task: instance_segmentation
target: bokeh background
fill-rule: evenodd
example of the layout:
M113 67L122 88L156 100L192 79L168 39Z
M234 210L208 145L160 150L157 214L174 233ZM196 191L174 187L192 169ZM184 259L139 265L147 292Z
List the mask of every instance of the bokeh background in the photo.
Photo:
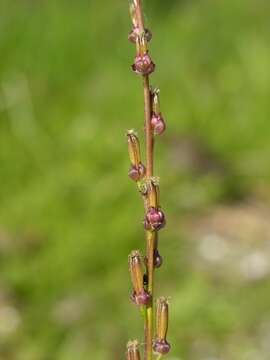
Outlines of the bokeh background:
M127 1L62 1L0 0L0 301L0 360L118 360L124 358L125 342L131 338L142 338L142 324L138 311L129 301L130 283L127 268L127 254L133 249L143 249L142 204L134 185L127 177L128 162L125 133L128 128L135 128L142 136L143 118L141 80L129 71L135 49L126 41L130 25ZM145 0L147 23L154 35L151 45L151 53L158 67L152 82L161 88L162 111L167 120L167 132L157 140L156 157L156 174L161 176L162 205L167 215L167 227L161 233L160 250L164 258L164 265L156 274L156 293L171 297L171 313L169 339L173 346L167 360L269 360L270 346L270 99L270 3L266 0Z

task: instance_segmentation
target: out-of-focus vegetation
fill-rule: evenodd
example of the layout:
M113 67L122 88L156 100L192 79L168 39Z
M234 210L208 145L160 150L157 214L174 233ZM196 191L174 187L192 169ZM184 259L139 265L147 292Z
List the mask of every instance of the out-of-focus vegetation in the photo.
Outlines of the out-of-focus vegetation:
M142 337L142 325L136 309L129 301L129 278L127 268L127 255L133 248L143 248L142 205L133 184L127 178L128 164L124 132L131 127L143 131L142 92L139 78L129 71L135 49L127 41L127 33L130 28L127 1L58 1L1 0L0 5L0 310L0 360L120 360L123 356L126 340L133 336ZM158 139L156 174L161 175L162 203L167 215L167 227L162 232L160 246L165 266L157 272L157 294L171 296L171 317L169 339L173 346L168 360L269 360L270 328L269 224L270 176L270 65L270 3L265 0L188 0L184 1L145 0L147 22L154 35L150 50L158 67L152 81L161 88L162 109L167 121L168 131Z

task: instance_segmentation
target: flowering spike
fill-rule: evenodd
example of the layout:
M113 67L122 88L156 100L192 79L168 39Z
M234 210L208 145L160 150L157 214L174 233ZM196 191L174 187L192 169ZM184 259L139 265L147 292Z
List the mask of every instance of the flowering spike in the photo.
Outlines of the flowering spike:
M170 345L167 341L166 336L167 338L168 324L168 300L164 297L162 297L157 300L156 309L156 337L153 346L154 351L161 354L166 354L168 353L170 349Z
M135 341L129 341L127 345L126 360L140 360L139 344L137 340L133 340Z
M133 291L131 296L131 300L138 305L143 305L147 304L150 299L151 298L149 294L144 288L144 283L142 265L141 256L139 251L132 251L132 252L129 256L128 262L129 264L129 270L131 275L131 279L133 288Z
M157 327L157 334L156 339L153 335L153 304L154 270L162 265L162 259L158 250L158 230L162 228L165 224L165 217L160 207L159 200L159 184L157 180L154 176L154 135L161 134L165 129L165 123L160 111L159 94L159 89L151 90L151 84L149 76L155 69L155 65L149 55L148 44L152 37L151 32L145 28L142 7L142 0L130 0L131 3L130 10L132 22L132 28L127 38L136 45L136 53L132 69L137 74L142 76L144 100L144 115L145 168L141 162L139 142L137 137L133 131L127 133L128 140L129 154L131 165L129 172L129 176L137 182L137 186L142 196L145 211L144 216L146 247L145 257L143 259L138 251L133 251L130 255L128 260L133 290L132 291L131 298L134 303L140 306L144 320L144 359L149 360L153 358L153 348L158 354L158 359L161 359L162 355L168 352L170 347L166 339L168 316L168 305L166 300L160 302L158 306ZM126 360L140 360L140 356L138 348L138 342L129 342L127 347Z

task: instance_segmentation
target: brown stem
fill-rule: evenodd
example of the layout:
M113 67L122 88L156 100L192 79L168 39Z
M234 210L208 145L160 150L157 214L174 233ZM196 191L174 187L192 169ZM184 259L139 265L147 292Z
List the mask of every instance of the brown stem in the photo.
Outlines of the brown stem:
M146 314L144 327L145 337L145 345L144 360L152 360L152 350L153 328L153 286L154 264L154 247L155 237L156 233L148 230L146 232L146 248L147 268L148 282L147 289L151 296L151 300L147 306L146 310ZM153 133L151 127L151 97L149 81L149 76L143 76L144 104L145 128L145 145L146 167L146 178L148 179L153 176L153 148L154 144L153 137ZM134 0L136 7L136 15L138 22L140 33L144 33L144 25L141 2L140 0Z

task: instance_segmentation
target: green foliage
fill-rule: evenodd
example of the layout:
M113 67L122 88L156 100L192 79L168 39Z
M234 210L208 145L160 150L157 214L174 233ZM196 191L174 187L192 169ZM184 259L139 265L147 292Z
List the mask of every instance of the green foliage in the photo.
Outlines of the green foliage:
M0 1L0 181L0 308L2 292L7 292L8 303L17 309L20 321L16 330L8 335L0 332L0 358L7 360L85 360L91 358L98 360L121 358L127 337L141 334L141 323L128 302L128 278L126 255L134 248L143 247L143 231L141 224L141 203L127 177L128 159L124 133L135 123L142 132L142 99L138 81L129 70L134 53L126 38L129 28L128 5L125 1L99 2L75 1ZM166 294L171 294L172 311L169 334L173 359L206 359L212 351L231 360L246 360L256 347L254 329L266 315L270 291L268 281L241 285L229 281L223 286L212 277L194 269L191 259L194 249L184 234L179 221L210 208L219 202L237 201L257 192L258 187L270 180L269 102L270 92L269 4L265 1L224 0L188 1L159 2L146 0L147 19L154 36L151 46L152 54L158 65L153 81L162 89L161 102L168 129L161 139L157 155L157 173L161 175L163 209L167 209L168 226L162 235L161 250L166 266L160 275L166 284ZM196 161L182 161L182 139L192 139L188 143L200 145L195 152ZM207 345L201 347L201 358L195 351L199 339Z

